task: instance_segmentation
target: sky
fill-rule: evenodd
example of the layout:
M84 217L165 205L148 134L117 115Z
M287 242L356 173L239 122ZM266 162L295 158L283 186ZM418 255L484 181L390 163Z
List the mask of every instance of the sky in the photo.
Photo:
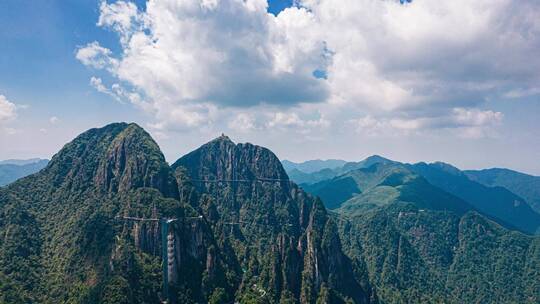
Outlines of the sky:
M249 142L270 148L282 159L297 161L334 158L357 161L375 153L402 162L444 161L463 169L504 167L540 176L540 3L536 0L456 0L452 1L348 0L153 0L149 1L51 0L2 0L0 6L0 159L41 157L50 158L65 144L85 130L119 121L135 122L147 130L159 144L169 163L224 132L236 142Z

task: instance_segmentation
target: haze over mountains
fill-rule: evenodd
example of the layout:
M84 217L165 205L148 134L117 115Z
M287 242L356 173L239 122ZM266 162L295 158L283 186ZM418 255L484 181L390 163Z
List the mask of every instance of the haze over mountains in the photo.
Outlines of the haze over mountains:
M507 303L538 303L540 299L540 237L531 235L536 219L533 215L525 226L510 221L517 215L528 215L527 203L507 189L489 187L470 180L454 168L437 164L405 165L378 157L329 169L338 173L330 179L299 186L291 180L278 158L268 149L248 143L238 144L222 135L168 165L155 140L136 124L116 123L85 132L63 147L42 170L0 189L0 303L154 303L166 300L170 303ZM505 200L496 201L493 206L473 196L501 190L508 191L513 204ZM457 176L450 185L438 183L439 173ZM464 185L475 190L458 194ZM508 216L503 218L499 210L507 210Z
M540 177L526 174L507 169L493 168L494 169L476 170L468 170L464 173L471 179L487 186L495 187L498 186L503 187L511 191L527 201L530 206L538 212L540 213Z
M505 169L495 169L476 171L462 171L448 164L440 162L430 163L404 164L375 155L371 156L360 162L348 162L339 167L327 168L310 173L305 172L301 175L293 171L290 177L310 193L320 196L329 209L340 208L343 204L349 211L353 202L357 205L363 201L367 203L360 208L367 208L374 201L379 202L391 199L403 198L403 191L414 192L418 194L417 200L431 199L436 202L437 192L462 200L472 209L480 211L510 228L516 228L527 233L536 233L540 227L540 213L533 208L537 207L540 196L537 185L540 178Z
M48 162L48 160L36 158L32 159L24 160L17 160L15 159L0 161L0 186L3 186L15 181L16 180L23 177L34 173L40 170L46 166Z

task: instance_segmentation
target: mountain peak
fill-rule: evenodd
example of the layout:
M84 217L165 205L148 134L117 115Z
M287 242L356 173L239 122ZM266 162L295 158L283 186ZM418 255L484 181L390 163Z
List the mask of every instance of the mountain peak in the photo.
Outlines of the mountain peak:
M228 137L230 136L228 136L223 133L222 134L211 141L212 142L229 142L234 144L234 142Z
M394 163L395 162L391 160L376 154L371 156L370 156L363 160L362 162L364 165L364 166L368 167L374 164L378 163L382 163L386 164L390 163Z
M455 175L463 175L463 174L460 169L450 164L443 162L439 161L429 164L432 166L440 169L448 173Z
M133 188L148 187L156 188L166 195L174 195L170 186L172 179L165 159L158 145L146 131L135 123L120 122L107 125L101 128L96 128L86 131L64 146L52 159L45 172L53 178L54 184L58 186L62 184L73 189L86 189L88 184L94 185L100 189L108 192L125 191Z
M202 178L233 179L271 178L276 179L289 179L276 155L266 148L248 143L236 144L227 136L223 135L205 144L181 158L172 165L173 170L180 166L184 166L190 169L190 174L192 178L198 179Z

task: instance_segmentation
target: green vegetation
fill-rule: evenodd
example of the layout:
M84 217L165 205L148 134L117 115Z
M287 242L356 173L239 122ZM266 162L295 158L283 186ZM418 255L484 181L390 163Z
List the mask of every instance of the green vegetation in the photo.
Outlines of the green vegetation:
M336 175L312 184L301 184L303 188L310 193L321 197L327 208L332 209L343 207L358 212L397 200L414 203L418 206L423 205L428 208L438 204L440 208L461 209L458 212L474 209L509 229L517 229L530 235L540 231L540 213L535 212L527 202L534 204L540 195L538 188L540 179L511 171L498 169L463 172L456 168L444 163L433 163L403 164L374 156L357 163L348 163L341 167L331 171ZM507 186L511 191L500 186ZM315 172L308 176L319 174ZM522 197L516 195L518 191ZM309 180L310 176L303 178Z
M0 163L0 187L11 183L18 179L29 175L39 171L44 168L47 164L49 160L37 160L33 162L19 164L15 163Z
M371 167L372 165L380 163L387 164L398 163L396 162L377 155L373 155L359 162L347 162L340 160L314 161L308 161L298 164L287 161L286 160L282 162L285 169L291 180L298 184L305 186L328 180L354 170Z
M349 260L342 252L338 232L329 220L322 202L307 195L289 180L277 157L269 150L249 144L235 144L226 137L220 137L179 159L172 167L193 181L193 185L203 197L193 205L207 218L222 249L227 251L233 262L238 264L237 270L241 273L239 291L241 302L250 303L267 302L274 303L300 300L305 303L315 303L324 282L329 294L333 294L333 303L340 303L349 298L365 303L366 291L352 274ZM206 180L222 180L227 182L203 182Z
M540 214L535 212L527 203L525 200L505 188L499 187L488 187L469 179L465 173L450 165L442 163L436 163L430 164L421 163L413 165L407 165L410 169L426 178L429 183L446 191L466 201L480 212L489 217L510 228L516 228L523 232L530 234L534 234L540 227Z
M409 202L422 209L447 210L462 214L474 208L462 200L428 183L424 178L411 171L401 164L393 163L377 163L367 168L357 169L335 178L304 187L308 192L321 197L328 209L335 209L340 208L340 212L351 215L364 212L369 209L390 204L396 202Z
M319 197L325 202L325 206L329 209L339 208L341 204L354 196L360 193L358 186L353 178L349 176L341 176L343 177L336 178L329 181L324 181L310 185L301 185L303 189L310 193Z
M494 187L503 187L513 192L525 200L536 212L540 213L540 177L526 174L506 169L501 169L496 168L492 169L480 170L476 171L472 170L464 171L465 174L471 179L487 186Z
M43 170L0 189L0 303L159 303L167 298L173 303L387 303L538 303L540 299L540 239L506 229L477 213L464 201L432 185L406 167L392 163L375 164L322 184L329 196L334 191L347 201L329 213L321 200L308 194L289 180L277 157L269 150L249 144L235 144L225 137L221 137L182 157L172 167L167 164L157 145L145 131L136 125L120 123L85 132L63 148ZM168 226L173 244L169 285L163 286L163 219L172 219Z
M449 211L421 210L410 204L398 203L370 211L341 222L340 230L344 245L349 255L364 261L372 283L376 289L381 303L405 303L418 302L441 303L537 303L540 299L540 257L538 249L540 238L527 236L518 232L509 231L475 212L469 212L461 216Z

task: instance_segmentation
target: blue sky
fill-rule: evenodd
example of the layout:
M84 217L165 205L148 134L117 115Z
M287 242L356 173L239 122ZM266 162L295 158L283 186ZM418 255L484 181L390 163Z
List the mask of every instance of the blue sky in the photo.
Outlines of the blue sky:
M456 1L437 5L421 0L401 4L396 0L299 1L297 6L290 8L292 1L186 1L159 0L148 6L144 0L132 2L76 0L52 1L0 1L0 158L50 157L81 131L115 121L136 121L152 134L170 161L224 132L239 142L248 141L269 147L281 157L298 161L315 158L340 158L357 161L371 154L379 154L401 161L446 161L463 168L507 167L540 175L540 134L537 130L540 113L540 49L540 5L535 1Z

